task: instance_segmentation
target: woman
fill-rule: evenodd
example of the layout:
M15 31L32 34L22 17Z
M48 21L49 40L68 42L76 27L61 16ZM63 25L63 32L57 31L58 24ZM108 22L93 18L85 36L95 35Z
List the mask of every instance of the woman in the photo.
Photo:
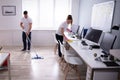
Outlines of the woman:
M72 20L72 15L68 15L66 21L63 22L58 29L56 33L56 38L58 42L58 40L62 43L63 43L64 31L66 31L68 27L69 23L70 24L72 25L73 19Z
M66 21L63 22L59 27L56 33L56 40L61 42L62 43L63 43L64 35L64 31L66 31L68 27L69 23L71 26L73 21L72 15L68 15ZM60 45L58 45L58 53L61 58L62 55L60 51ZM59 42L58 41L58 43L59 43Z

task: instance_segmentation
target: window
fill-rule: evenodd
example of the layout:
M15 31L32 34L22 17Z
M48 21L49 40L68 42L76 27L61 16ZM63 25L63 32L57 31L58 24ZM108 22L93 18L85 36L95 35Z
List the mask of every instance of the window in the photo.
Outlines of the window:
M68 14L71 14L71 0L22 0L22 11L27 10L30 17L32 18L33 22L33 30L53 30L57 29L62 22L65 21Z

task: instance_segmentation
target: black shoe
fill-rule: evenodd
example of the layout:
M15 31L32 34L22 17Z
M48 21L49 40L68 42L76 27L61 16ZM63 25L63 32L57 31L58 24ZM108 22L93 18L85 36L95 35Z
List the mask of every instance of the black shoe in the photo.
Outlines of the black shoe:
M28 48L28 51L30 51L30 48Z
M22 49L21 51L26 51L26 49Z

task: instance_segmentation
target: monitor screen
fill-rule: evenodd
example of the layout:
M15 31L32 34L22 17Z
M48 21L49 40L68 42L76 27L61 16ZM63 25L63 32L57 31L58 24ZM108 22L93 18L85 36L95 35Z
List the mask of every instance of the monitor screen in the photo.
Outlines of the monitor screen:
M100 30L89 28L91 29L88 29L86 36L85 34L85 39L89 40L93 42L98 43L102 33L102 30Z
M104 54L109 54L109 50L113 48L113 44L114 44L116 37L116 36L109 33L105 33L102 40L100 44L100 46L102 49Z
M79 30L80 26L78 25L72 25L71 29L72 31L72 33L77 34L79 33Z

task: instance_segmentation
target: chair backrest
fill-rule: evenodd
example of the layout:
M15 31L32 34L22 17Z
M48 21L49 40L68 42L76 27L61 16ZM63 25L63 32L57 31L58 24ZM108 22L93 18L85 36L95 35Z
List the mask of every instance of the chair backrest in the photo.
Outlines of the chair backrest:
M59 43L58 42L56 39L56 34L54 33L52 33L54 40L55 43Z
M60 46L60 50L62 54L63 56L64 54L65 48L63 44L58 40Z

